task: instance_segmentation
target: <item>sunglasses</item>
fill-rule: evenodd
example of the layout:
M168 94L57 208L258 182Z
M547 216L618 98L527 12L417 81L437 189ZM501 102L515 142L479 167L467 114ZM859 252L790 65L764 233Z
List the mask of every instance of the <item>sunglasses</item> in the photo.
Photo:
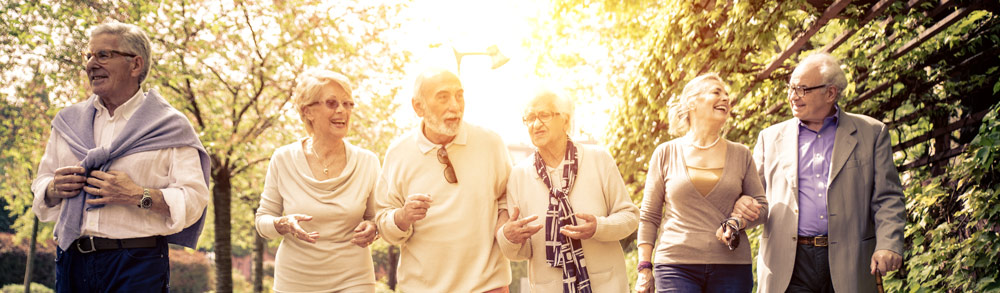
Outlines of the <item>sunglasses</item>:
M448 154L444 146L443 146L438 149L437 156L439 162L446 165L444 172L444 176L447 182L454 184L458 182L454 168L448 156Z
M131 58L138 56L135 54L128 53L115 50L100 50L96 52L83 52L82 54L85 62L89 62L92 58L96 58L97 63L101 64L105 64L112 58L118 56L123 56Z
M339 107L343 107L345 110L350 111L355 107L355 103L351 101L340 101L333 99L327 99L329 100L319 101L309 104L309 106L317 104L322 104L326 106L329 110L335 110Z

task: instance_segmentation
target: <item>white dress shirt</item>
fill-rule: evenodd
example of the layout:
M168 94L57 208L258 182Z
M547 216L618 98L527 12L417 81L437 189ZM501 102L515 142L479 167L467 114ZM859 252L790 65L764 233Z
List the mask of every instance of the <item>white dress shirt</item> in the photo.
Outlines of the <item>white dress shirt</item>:
M171 213L169 217L131 205L109 205L83 212L81 235L120 239L174 234L198 221L209 200L208 188L204 179L198 151L191 147L177 147L136 153L119 158L111 163L109 171L121 171L127 174L134 183L145 188L160 189ZM42 222L58 221L63 202L49 208L44 201L46 189L53 179L55 169L67 166L79 166L81 161L71 151L66 141L58 131L53 129L38 169L38 175L31 188L34 195L33 210ZM146 97L140 90L135 95L116 109L113 117L96 95L89 97L97 111L94 121L94 139L97 146L107 146L115 139Z

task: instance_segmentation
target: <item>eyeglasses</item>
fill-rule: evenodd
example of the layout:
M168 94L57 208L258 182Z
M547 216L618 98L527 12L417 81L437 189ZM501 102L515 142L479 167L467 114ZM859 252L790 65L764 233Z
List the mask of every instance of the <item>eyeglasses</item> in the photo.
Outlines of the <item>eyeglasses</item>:
M802 97L807 93L813 90L829 86L828 84L821 84L823 85L812 86L814 87L798 86L793 86L789 85L788 88L788 92L792 94L797 97Z
M441 146L437 153L437 157L440 163L447 165L444 171L444 176L447 182L452 183L452 184L457 183L457 179L455 171L453 166L448 156L448 154L444 146Z
M351 101L340 101L333 99L329 99L321 102L319 101L309 104L309 106L317 104L324 104L328 109L335 110L339 107L343 107L345 110L349 111L353 109L355 105L355 103Z
M546 123L550 121L554 116L562 114L558 112L544 111L540 111L536 112L529 113L522 117L522 122L527 126L534 122L536 119L542 122L542 123Z
M112 58L116 56L123 56L131 58L138 56L135 54L128 53L115 50L100 50L96 52L83 52L84 61L89 62L92 58L96 57L97 63L101 64L105 64Z

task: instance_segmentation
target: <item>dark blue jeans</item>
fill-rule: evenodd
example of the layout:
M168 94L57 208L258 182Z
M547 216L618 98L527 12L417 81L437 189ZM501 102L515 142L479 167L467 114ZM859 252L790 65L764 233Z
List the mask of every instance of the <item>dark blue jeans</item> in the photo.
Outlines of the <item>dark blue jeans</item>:
M74 246L70 247L66 252L57 247L56 268L56 292L167 292L169 279L169 259L168 246L164 237L159 237L156 248L136 248L98 251L90 253L82 253Z
M751 292L753 284L752 273L752 268L750 264L741 265L735 264L655 264L654 269L656 292Z

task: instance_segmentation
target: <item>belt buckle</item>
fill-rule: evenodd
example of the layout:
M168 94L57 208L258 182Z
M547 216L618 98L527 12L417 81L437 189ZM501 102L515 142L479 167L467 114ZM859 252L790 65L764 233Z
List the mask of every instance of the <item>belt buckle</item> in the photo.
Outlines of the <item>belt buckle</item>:
M818 236L813 238L813 245L817 247L827 247L828 245L828 237L826 236Z
M88 237L79 238L77 241L77 247L78 251L85 254L87 253L91 253L97 251L96 247L94 243L94 237L92 236L86 236ZM87 239L91 240L90 241L91 249L89 250L84 250L81 245L82 241L80 240L85 240Z

